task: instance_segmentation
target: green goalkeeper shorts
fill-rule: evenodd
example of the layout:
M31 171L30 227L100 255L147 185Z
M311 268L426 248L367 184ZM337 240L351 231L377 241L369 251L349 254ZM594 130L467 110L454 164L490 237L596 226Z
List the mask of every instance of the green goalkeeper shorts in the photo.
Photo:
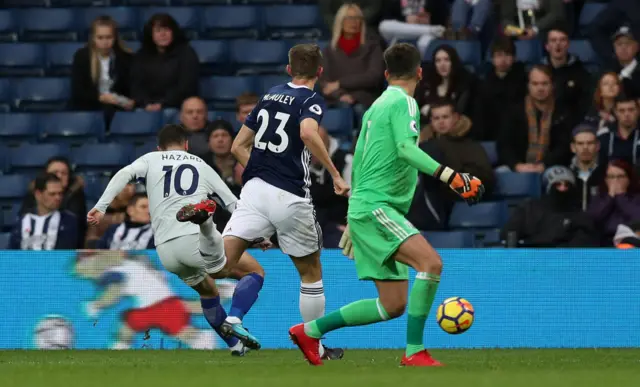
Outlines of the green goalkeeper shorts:
M364 280L408 280L408 267L404 264L395 261L392 257L401 244L411 236L420 233L417 229L397 211L389 207L382 207L370 212L365 212L354 214L348 214L348 221L354 252L356 268L359 279Z

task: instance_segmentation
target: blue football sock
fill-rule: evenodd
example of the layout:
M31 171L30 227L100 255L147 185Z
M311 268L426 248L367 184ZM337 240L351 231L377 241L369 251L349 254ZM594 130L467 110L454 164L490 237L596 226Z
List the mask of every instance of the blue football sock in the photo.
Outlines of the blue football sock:
M232 336L227 338L222 336L219 328L227 317L226 312L220 303L220 296L213 298L200 298L204 316L210 325L224 341L225 341L229 348L233 347L238 343L238 339Z
M250 273L240 279L236 286L232 299L232 301L229 316L242 320L245 315L253 305L258 298L258 294L263 285L264 278L256 273Z

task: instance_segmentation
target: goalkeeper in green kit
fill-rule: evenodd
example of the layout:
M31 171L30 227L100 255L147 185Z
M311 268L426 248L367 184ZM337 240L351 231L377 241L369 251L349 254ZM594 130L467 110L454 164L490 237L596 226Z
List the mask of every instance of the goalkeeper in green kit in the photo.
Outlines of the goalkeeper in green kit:
M416 270L417 274L408 299L408 318L405 353L400 365L411 366L437 366L442 365L426 351L423 342L424 327L439 284L442 262L439 255L413 225L403 217L409 209L417 183L418 170L439 179L450 187L470 205L479 201L485 190L480 180L467 174L457 172L436 162L417 147L420 114L417 103L412 96L422 76L420 52L411 44L401 43L389 47L384 54L386 68L385 75L389 86L365 114L353 161L352 189L347 218L348 224L340 243L344 255L354 258L359 279L374 281L380 297L354 302L311 322L294 326L289 331L290 336L311 365L322 365L319 353L319 339L328 332L344 327L365 325L393 319L402 315L407 305L408 281L408 265Z

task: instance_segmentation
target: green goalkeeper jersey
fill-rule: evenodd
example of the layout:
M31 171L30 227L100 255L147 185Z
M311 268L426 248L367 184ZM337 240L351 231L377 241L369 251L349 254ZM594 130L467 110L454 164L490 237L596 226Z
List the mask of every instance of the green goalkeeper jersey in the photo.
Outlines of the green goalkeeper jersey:
M417 102L400 87L389 86L383 94L376 100L363 117L362 128L357 142L353 161L352 180L352 193L349 203L349 213L369 212L377 209L384 205L392 207L403 215L407 213L411 204L417 183L418 170L398 157L397 144L410 139L417 143L419 135L419 124L420 114Z

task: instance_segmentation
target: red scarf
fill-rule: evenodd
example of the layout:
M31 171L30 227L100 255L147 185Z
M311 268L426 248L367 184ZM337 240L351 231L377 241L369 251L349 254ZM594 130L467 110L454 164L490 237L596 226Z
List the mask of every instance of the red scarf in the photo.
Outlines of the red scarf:
M347 55L351 55L360 46L361 38L360 32L352 38L345 38L344 35L340 36L338 43L338 47L344 51Z

